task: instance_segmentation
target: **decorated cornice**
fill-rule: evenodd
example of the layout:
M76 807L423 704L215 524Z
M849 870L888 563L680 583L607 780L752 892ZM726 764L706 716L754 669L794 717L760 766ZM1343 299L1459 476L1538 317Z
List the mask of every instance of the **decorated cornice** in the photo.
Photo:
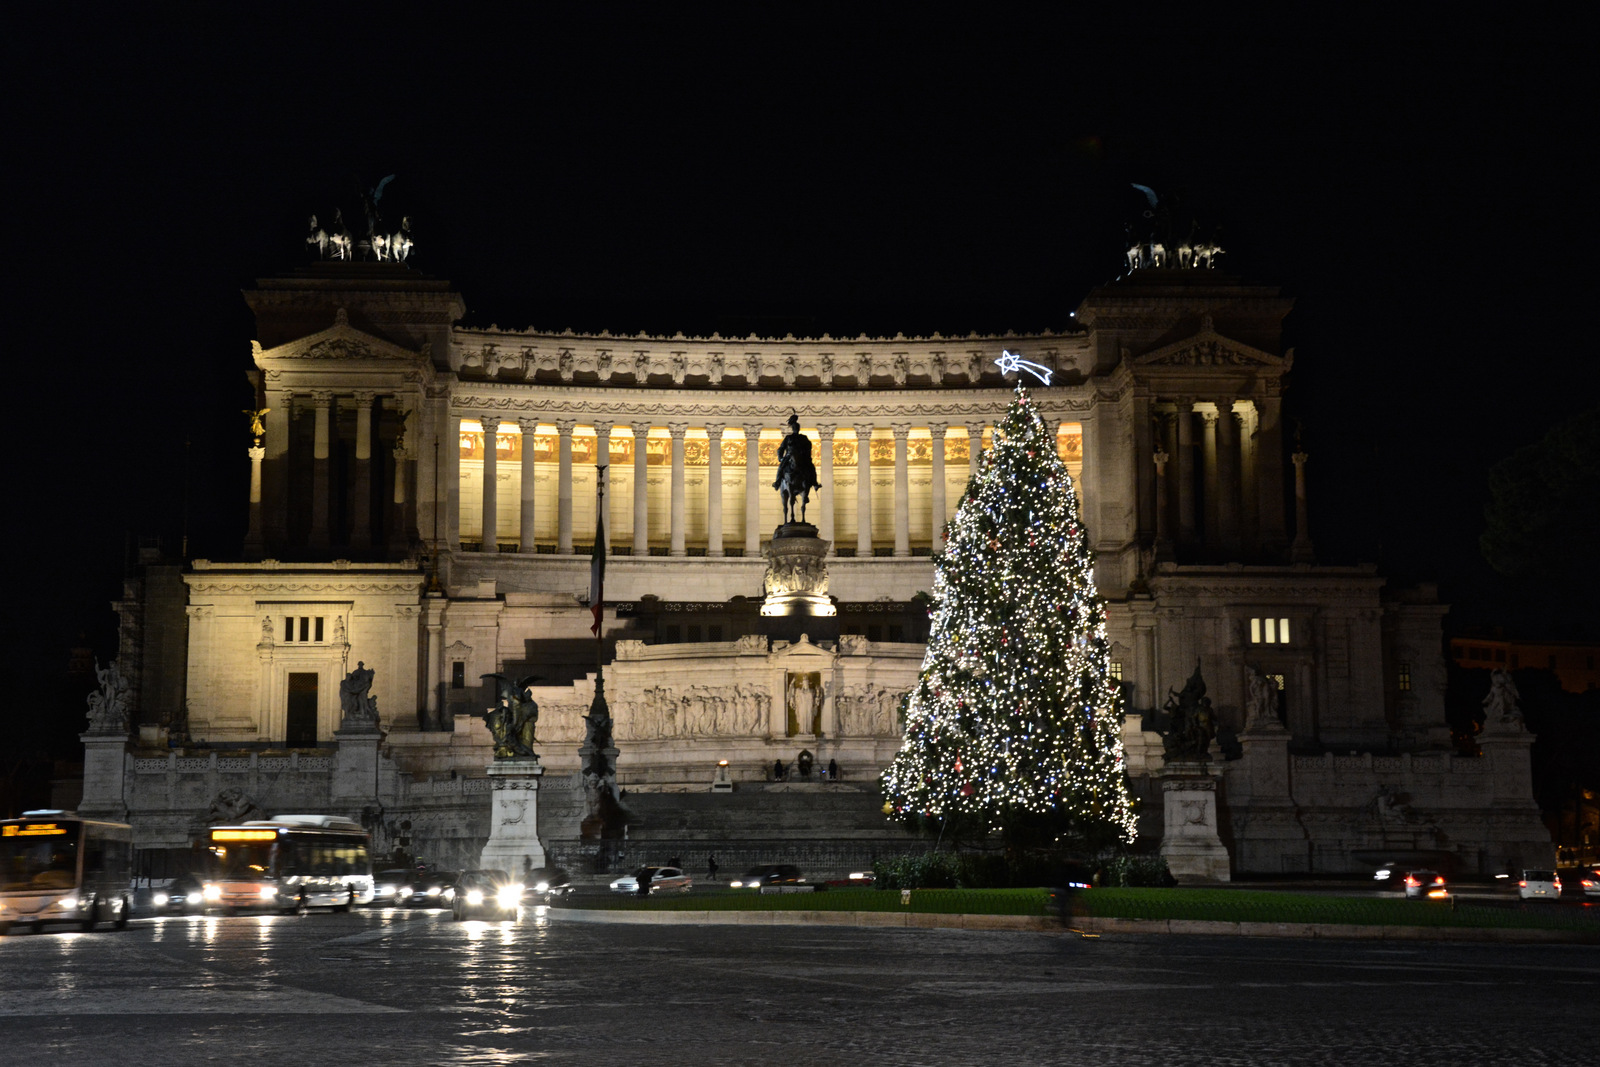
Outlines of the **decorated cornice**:
M470 418L485 414L536 417L544 419L571 418L584 422L600 417L620 421L637 418L658 420L668 411L675 417L733 422L741 420L779 425L796 409L805 423L868 421L913 417L917 419L996 419L1004 412L1012 396L1009 388L899 392L875 390L858 393L690 391L663 389L612 389L601 386L528 385L515 383L457 382L450 398L450 414ZM1087 385L1030 389L1030 394L1047 416L1060 418L1089 411L1097 399L1110 400Z
M588 335L457 329L454 333L449 356L450 369L469 379L536 379L569 382L577 375L593 376L606 385L642 388L664 384L723 387L736 383L745 388L786 389L799 385L825 389L867 389L892 383L895 387L938 387L950 382L1005 384L992 361L1009 347L1067 377L1087 375L1092 362L1087 337L1082 333L919 338L749 338L741 339L637 336Z
M291 595L299 598L309 595L389 595L413 597L419 596L426 579L420 576L415 581L403 582L390 579L348 580L289 579L249 580L238 576L197 578L192 576L184 576L194 595L219 595L240 594L258 597L262 595Z

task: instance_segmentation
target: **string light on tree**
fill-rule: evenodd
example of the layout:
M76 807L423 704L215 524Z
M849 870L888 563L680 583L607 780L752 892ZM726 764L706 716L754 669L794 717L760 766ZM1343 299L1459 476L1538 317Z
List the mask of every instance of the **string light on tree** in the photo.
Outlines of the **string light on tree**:
M947 530L945 553L936 559L930 634L919 680L906 699L904 744L882 778L888 811L894 819L928 819L985 833L999 830L1014 844L1049 844L1062 835L1132 841L1135 823L1126 787L1115 681L1111 678L1105 607L1093 583L1093 559L1081 521L1074 487L1047 425L1021 383ZM1048 380L1048 370L1007 352L1000 362L1003 370L1028 369Z

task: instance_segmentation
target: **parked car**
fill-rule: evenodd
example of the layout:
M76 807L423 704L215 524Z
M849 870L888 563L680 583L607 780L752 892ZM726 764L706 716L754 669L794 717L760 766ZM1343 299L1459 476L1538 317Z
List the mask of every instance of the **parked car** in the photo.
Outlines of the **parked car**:
M806 880L797 866L789 864L770 864L753 868L737 879L730 881L730 888L760 889L771 886L797 886L805 884Z
M396 903L414 907L450 907L458 875L454 872L440 871L414 873L405 894L396 898Z
M642 879L648 879L648 892L653 893L673 890L687 892L692 888L692 879L679 868L647 866L639 869L632 874L622 876L610 883L610 889L616 892L638 894Z
M534 869L526 875L524 886L524 898L548 900L571 893L573 889L569 874L563 867L543 867Z
M1542 869L1524 869L1518 883L1520 900L1539 899L1557 899L1560 895L1562 883L1554 870Z
M523 893L523 885L513 880L505 871L496 869L481 869L462 872L452 887L451 902L452 918L457 921L480 918L515 921L518 917Z

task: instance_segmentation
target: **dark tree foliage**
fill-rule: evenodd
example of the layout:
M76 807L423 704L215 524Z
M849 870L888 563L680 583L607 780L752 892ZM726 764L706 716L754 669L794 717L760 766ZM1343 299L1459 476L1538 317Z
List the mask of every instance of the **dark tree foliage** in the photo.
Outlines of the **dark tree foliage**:
M1533 602L1547 605L1563 619L1576 620L1584 629L1594 630L1592 606L1600 597L1600 486L1600 410L1599 406L1555 427L1541 441L1518 450L1489 469L1489 498L1480 548L1489 565L1522 587L1523 595Z

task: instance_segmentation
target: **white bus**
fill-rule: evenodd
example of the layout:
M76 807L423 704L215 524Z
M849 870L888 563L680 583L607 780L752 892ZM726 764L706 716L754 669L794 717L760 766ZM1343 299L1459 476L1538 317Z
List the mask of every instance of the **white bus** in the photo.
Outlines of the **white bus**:
M86 931L107 920L117 929L125 927L132 911L132 828L125 824L82 818L70 811L26 811L21 818L0 820L0 934L16 925L36 931L47 924L73 924Z
M203 903L207 910L266 910L293 913L313 906L347 910L353 904L370 904L374 894L368 833L354 820L326 815L278 815L271 819L209 828L204 839L205 869L201 872Z

